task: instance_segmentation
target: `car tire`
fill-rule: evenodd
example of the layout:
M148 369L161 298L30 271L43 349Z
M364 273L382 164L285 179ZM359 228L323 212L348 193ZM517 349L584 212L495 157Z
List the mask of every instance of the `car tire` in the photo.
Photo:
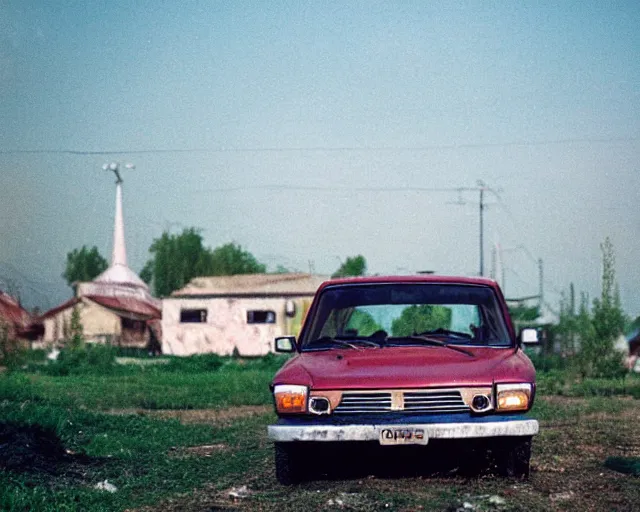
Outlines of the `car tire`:
M498 471L502 476L513 478L528 478L530 473L531 440L531 436L520 438L508 438L501 441L499 446L496 451L496 463Z
M303 479L302 470L300 450L296 447L294 443L275 443L274 449L275 461L275 472L277 481L283 485L292 485L298 483Z

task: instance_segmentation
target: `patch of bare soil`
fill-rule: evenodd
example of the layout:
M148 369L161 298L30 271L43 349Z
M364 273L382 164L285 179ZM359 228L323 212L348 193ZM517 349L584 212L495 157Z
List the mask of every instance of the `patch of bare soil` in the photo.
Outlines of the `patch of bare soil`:
M170 455L178 458L191 456L200 457L209 457L228 450L228 446L224 444L220 443L219 444L207 445L202 445L179 448L170 448Z
M17 473L28 474L39 479L61 485L66 481L72 480L83 479L87 466L95 464L100 462L86 456L72 453L65 448L62 442L53 430L47 429L37 425L19 425L8 422L0 422L0 469Z
M61 441L54 432L36 425L27 427L8 423L0 423L0 466L4 469L19 472L25 471L55 473L57 465L69 461L69 456Z
M238 406L224 409L173 410L126 409L113 409L105 412L112 414L135 414L164 419L177 419L184 424L213 424L223 426L231 424L234 420L254 416L260 416L269 413L273 408L269 406Z

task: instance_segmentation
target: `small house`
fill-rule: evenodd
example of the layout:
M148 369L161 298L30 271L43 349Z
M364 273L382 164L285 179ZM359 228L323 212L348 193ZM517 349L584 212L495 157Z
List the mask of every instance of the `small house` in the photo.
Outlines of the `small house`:
M161 340L161 302L152 296L148 285L134 272L128 267L127 262L122 205L122 181L116 164L109 168L116 171L116 202L114 224L113 247L111 265L92 281L75 283L75 297L41 315L40 319L44 326L44 332L39 343L45 347L63 344L71 337L71 318L74 310L78 311L84 339L91 343L108 343L121 347L141 349L154 353L159 353Z
M34 322L30 314L23 308L19 302L7 293L0 291L0 325L1 335L7 339L16 342L26 342L31 341L37 337L42 331L42 327L39 323Z
M281 274L253 274L195 278L183 288L174 292L162 301L162 354L186 356L194 354L213 353L224 355L261 356L273 351L273 339L279 335L298 334L305 314L318 287L329 277L303 273L285 273Z

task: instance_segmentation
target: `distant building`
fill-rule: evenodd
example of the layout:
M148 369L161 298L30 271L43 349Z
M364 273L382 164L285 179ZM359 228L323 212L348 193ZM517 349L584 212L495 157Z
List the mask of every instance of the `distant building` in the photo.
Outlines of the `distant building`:
M235 352L243 356L261 356L273 351L273 341L276 336L291 334L298 335L305 314L318 287L328 277L301 273L282 274L254 274L195 278L186 286L162 301L162 353L183 356L194 354L211 353L230 355Z
M16 299L6 293L0 291L0 328L6 331L6 335L9 340L18 341L30 341L36 338L42 331L42 326L34 323L31 316L20 304Z
M110 267L92 281L77 284L75 297L42 315L41 320L44 325L44 334L41 340L43 345L57 345L68 339L73 309L78 308L85 338L88 342L109 343L124 347L143 348L159 353L161 342L161 302L152 296L148 286L127 265L122 208L122 181L116 172L116 203L112 259Z

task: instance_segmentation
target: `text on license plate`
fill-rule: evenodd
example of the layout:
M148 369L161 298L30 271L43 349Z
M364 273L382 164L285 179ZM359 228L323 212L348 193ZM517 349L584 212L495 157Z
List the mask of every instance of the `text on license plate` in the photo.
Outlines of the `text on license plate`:
M391 427L381 429L380 434L379 441L381 445L392 445L415 444L419 444L426 445L428 442L428 436L424 429L407 427L399 428Z

